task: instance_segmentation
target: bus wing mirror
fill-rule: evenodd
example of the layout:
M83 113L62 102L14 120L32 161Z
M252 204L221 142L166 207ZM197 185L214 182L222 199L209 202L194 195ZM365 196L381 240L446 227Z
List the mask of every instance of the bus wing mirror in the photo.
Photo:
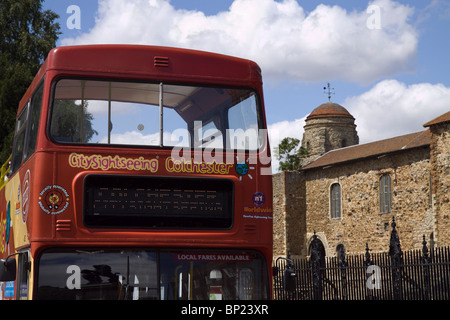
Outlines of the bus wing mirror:
M16 277L16 260L13 258L1 259L0 262L0 281L14 281Z

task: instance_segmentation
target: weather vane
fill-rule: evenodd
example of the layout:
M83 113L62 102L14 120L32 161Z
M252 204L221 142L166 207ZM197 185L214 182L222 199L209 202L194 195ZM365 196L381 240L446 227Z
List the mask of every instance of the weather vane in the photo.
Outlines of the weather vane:
M327 94L329 102L331 99L331 94L335 94L335 92L333 90L335 89L330 87L330 83L327 83L327 87L323 87L324 90L327 90L323 93L326 94Z

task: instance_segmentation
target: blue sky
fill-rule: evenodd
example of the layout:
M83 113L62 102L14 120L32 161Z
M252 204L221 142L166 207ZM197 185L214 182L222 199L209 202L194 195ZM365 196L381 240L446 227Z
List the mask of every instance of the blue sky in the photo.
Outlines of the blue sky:
M424 123L450 110L450 2L442 0L399 1L385 0L366 1L356 0L339 1L263 0L88 0L44 0L44 8L53 10L58 14L62 33L57 45L104 43L128 43L175 46L223 53L254 60L261 66L263 72L266 110L272 147L276 146L286 135L301 139L305 117L316 107L329 100L322 89L329 81L334 91L330 100L344 106L356 119L360 144L422 130ZM74 21L74 11L69 10L73 4L79 7L79 19ZM78 21L79 29L73 28Z

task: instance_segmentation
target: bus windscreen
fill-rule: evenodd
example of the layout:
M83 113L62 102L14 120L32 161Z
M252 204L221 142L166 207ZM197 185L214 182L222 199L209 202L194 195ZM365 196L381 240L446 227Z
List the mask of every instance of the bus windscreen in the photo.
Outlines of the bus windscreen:
M157 250L108 248L110 249L50 249L43 252L39 260L39 267L37 299L62 300L80 299L87 300L95 299L124 300L231 300L268 299L268 293L266 264L263 256L255 251L239 250Z

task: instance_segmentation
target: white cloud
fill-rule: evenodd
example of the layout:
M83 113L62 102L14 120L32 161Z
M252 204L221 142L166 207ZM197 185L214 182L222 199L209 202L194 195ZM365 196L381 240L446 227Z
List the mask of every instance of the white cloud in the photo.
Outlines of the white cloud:
M421 83L417 84L407 85L396 80L385 80L378 83L368 91L356 97L347 98L343 104L356 120L358 134L362 143L388 138L419 131L424 130L423 124L447 112L450 108L450 88L440 84Z
M355 11L349 12L339 6L318 5L314 10L308 13L294 0L235 0L228 10L214 15L207 16L202 12L175 9L168 0L100 0L95 27L75 39L65 38L61 44L125 43L163 45L191 48L223 53L252 59L261 65L265 77L290 77L297 80L309 81L341 79L359 82L368 83L385 76L410 69L409 63L417 49L418 35L413 26L407 23L414 11L410 7L388 0L376 0L368 4L379 8L379 29L368 28L368 19L373 22L373 12Z

